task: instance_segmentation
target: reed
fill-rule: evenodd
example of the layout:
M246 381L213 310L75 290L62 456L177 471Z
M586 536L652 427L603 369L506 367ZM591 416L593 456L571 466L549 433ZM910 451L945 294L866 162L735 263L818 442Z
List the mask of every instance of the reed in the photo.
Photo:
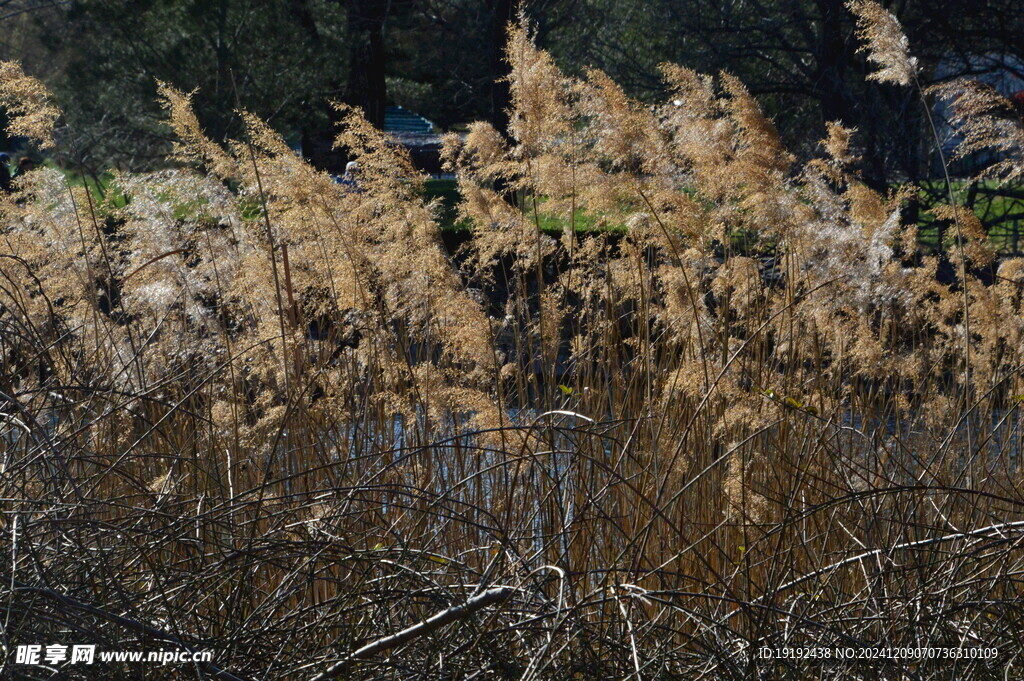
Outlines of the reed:
M358 189L342 186L298 157L272 129L246 115L246 138L221 144L205 136L184 93L160 87L177 142L167 170L116 176L109 197L99 200L49 167L28 172L0 202L0 532L4 646L64 640L127 650L168 643L212 651L220 678L301 679L343 668L346 678L586 679L939 678L1000 679L1020 664L1024 523L1021 460L1024 259L997 260L976 217L950 204L936 214L957 227L959 246L924 255L901 211L913 188L876 193L852 171L851 130L832 124L819 157L802 163L790 155L750 94L736 78L664 66L668 100L655 108L634 101L601 72L565 77L523 26L512 26L507 48L514 107L508 132L479 123L444 146L474 236L460 253L448 253L409 157L353 110L344 108L339 144L360 162ZM997 177L1020 177L1022 123L992 91L962 82L938 92L961 107L965 151L998 148ZM995 647L996 660L759 659L759 647ZM879 79L914 88L917 68L896 21L874 2L855 1ZM9 63L0 68L0 97L18 132L50 143L58 114L39 83ZM546 215L571 225L579 210L627 231L549 234L539 228ZM196 668L150 668L152 678L204 678ZM138 669L106 666L103 679L138 678ZM16 678L45 678L41 669L23 668Z

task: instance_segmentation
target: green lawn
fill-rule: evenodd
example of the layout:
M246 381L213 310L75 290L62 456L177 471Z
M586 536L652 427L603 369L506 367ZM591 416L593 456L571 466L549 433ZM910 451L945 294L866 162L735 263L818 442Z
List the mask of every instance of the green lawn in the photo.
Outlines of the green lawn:
M989 236L997 250L1003 252L1019 252L1024 246L1024 195L1015 189L1003 194L995 182L981 182L971 197L969 184L962 181L954 181L954 195L961 205L972 199L975 212L987 227ZM432 179L424 184L424 199L440 201L440 221L442 229L449 231L465 231L470 228L458 215L459 192L455 181ZM948 202L943 182L937 180L924 183L922 193L922 209L919 222L919 241L926 250L935 251L938 247L938 227L934 216L928 210L929 206ZM87 176L73 170L64 170L71 186L86 186L97 201L109 195L113 175ZM602 225L599 218L579 208L573 217L576 232L590 232L599 230L624 231L624 225ZM541 229L552 236L559 236L568 226L568 219L541 212L539 218ZM115 206L124 206L124 197L119 194L112 197Z
M76 169L57 168L62 171L69 185L73 187L87 187L94 200L99 203L105 199L109 199L115 207L124 207L126 198L120 192L112 191L111 185L113 180L113 174L108 172L103 173L98 176L84 174Z
M468 230L470 226L458 218L457 206L460 198L455 180L443 180L431 179L424 184L424 197L428 200L440 199L441 205L440 223L443 230ZM624 231L626 226L617 224L603 225L596 216L578 208L574 213L572 222L577 232L585 233L603 229L607 231ZM569 222L566 218L552 215L541 211L538 219L542 231L557 237L569 227Z
M974 209L988 229L989 236L997 250L1004 252L1018 252L1024 245L1024 197L1016 197L998 193L998 185L993 182L981 182L978 186L974 200ZM458 220L457 209L459 195L455 180L429 180L425 183L424 195L428 200L441 199L441 227L446 230L468 230L468 225ZM938 246L938 226L933 215L927 210L929 206L948 202L942 181L933 181L925 184L922 194L923 208L919 223L919 241L926 250L936 250ZM542 213L540 217L541 228L544 232L559 236L568 226L565 218ZM582 210L577 210L574 221L577 232L594 231L601 228L598 218ZM969 184L959 181L954 183L954 194L960 204L968 200ZM604 228L618 231L626 229L621 225L612 225Z
M1024 243L1024 196L1018 188L1001 189L995 181L981 181L972 190L971 183L955 180L953 184L953 193L958 205L971 204L972 209L986 227L989 238L997 250L1003 252L1019 252ZM919 222L919 240L923 246L931 250L938 249L938 227L933 214L928 211L929 206L948 204L949 200L944 181L936 180L923 183L921 193L923 208Z

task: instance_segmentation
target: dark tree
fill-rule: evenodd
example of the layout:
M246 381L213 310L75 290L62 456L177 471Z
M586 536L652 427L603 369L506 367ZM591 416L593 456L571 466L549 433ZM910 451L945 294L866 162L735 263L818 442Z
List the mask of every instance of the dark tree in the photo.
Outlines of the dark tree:
M387 103L386 60L384 25L390 9L394 3L390 0L350 0L347 4L348 39L350 47L349 74L346 101L351 104L360 107L368 120L379 128L384 123L384 110Z

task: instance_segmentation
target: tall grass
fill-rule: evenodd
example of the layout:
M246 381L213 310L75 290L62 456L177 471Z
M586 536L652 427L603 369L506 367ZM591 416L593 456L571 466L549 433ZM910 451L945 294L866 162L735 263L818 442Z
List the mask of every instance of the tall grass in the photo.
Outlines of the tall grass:
M855 132L832 124L819 159L795 162L740 81L665 65L668 102L653 108L631 100L600 71L569 79L519 26L508 41L513 107L508 135L480 122L445 144L473 237L460 253L447 254L411 161L355 111L345 109L339 143L360 161L358 188L341 186L297 157L272 130L248 115L246 139L222 145L204 136L184 94L162 86L179 164L156 173L114 176L107 202L51 169L32 170L0 204L0 503L2 624L7 678L51 678L48 670L10 665L15 644L94 642L102 649L212 649L215 664L145 670L148 678L585 679L1010 678L1020 666L1024 515L1020 462L1024 260L997 261L975 218L950 205L935 214L955 225L960 247L925 256L900 212L910 190L880 196L856 177L850 142ZM760 659L759 647L996 647L998 659ZM911 86L916 69L897 25L876 4L856 2L881 78ZM48 142L54 115L19 118L49 104L39 85L9 64L0 93L21 131ZM626 232L550 235L541 227L555 217L569 226L582 211ZM999 103L964 119L986 124L989 147L1021 131L1021 121L986 122ZM138 679L138 666L68 667L69 678ZM997 171L1020 173L1021 156L1010 155Z

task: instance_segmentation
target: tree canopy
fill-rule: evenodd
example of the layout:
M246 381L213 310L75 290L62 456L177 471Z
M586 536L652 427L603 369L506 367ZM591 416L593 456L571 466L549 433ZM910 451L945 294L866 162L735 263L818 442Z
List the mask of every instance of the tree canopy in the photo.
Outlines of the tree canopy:
M211 136L219 140L238 131L237 109L253 112L315 155L318 148L326 161L333 124L330 100L361 106L371 123L382 124L385 104L403 104L446 128L482 118L502 125L508 102L502 51L508 22L516 20L517 4L512 0L81 0L53 3L36 0L5 0L0 7L9 16L0 30L0 58L18 59L56 91L75 135L78 160L88 165L146 166L167 141L155 95L158 81L195 93L197 114ZM661 93L660 63L674 62L705 72L727 71L744 81L775 121L791 149L812 152L830 120L855 127L868 164L862 169L867 180L880 186L896 177L916 178L929 168L920 110L907 91L864 80L868 68L854 36L854 21L840 0L524 0L520 9L535 28L539 44L550 50L569 73L600 68L636 96L652 99ZM905 26L927 82L977 72L980 56L1009 56L1022 61L1024 15L1014 10L1015 0L939 0L927 3L899 0L887 4Z

